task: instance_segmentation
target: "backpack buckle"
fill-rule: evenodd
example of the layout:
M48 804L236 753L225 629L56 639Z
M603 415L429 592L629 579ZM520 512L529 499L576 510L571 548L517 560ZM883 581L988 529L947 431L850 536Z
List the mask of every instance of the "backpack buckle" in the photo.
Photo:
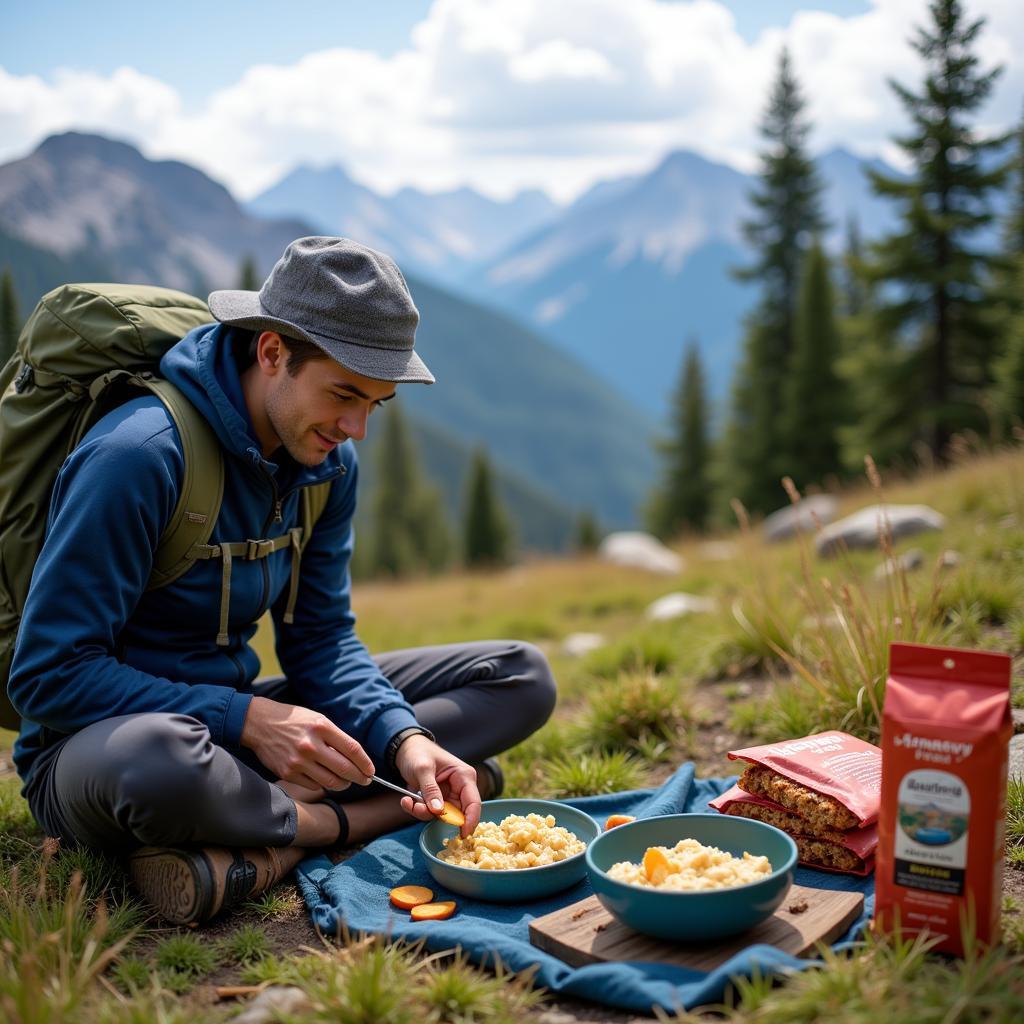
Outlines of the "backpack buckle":
M273 541L269 540L258 540L250 539L246 541L246 551L245 558L248 560L256 560L267 556L273 552Z
M14 386L16 393L21 394L34 384L34 376L33 369L31 365L26 364L19 373L15 379Z

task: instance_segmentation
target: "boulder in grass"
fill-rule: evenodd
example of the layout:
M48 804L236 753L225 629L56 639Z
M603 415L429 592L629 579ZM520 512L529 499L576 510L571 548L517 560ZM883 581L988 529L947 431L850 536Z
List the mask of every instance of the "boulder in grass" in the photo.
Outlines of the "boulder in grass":
M880 533L888 527L894 540L931 530L942 530L945 525L945 518L934 509L923 505L897 505L889 504L869 506L826 527L816 539L817 553L824 557L832 556L844 546L851 549L869 549L878 547Z
M562 653L570 657L581 657L604 646L607 641L603 635L596 633L577 632L566 636L562 642L561 647Z
M297 1014L310 1006L311 1002L310 997L300 988L293 986L271 986L261 992L257 996L240 1015L233 1018L235 1024L270 1024L281 1019L282 1014L290 1015Z
M604 560L615 564L667 575L677 575L683 570L683 559L650 534L639 531L621 531L609 534L602 541L598 549L598 556Z
M886 560L874 570L875 579L883 579L901 572L906 573L919 568L925 563L925 553L920 548L912 548L902 554Z
M814 532L821 526L832 522L837 513L839 504L837 499L830 495L819 494L805 497L797 504L784 507L769 515L762 524L762 533L766 541L775 542L788 539L801 532Z
M645 617L652 621L661 621L670 620L694 613L712 612L716 610L716 602L712 598L679 592L675 592L663 596L652 603L645 611Z

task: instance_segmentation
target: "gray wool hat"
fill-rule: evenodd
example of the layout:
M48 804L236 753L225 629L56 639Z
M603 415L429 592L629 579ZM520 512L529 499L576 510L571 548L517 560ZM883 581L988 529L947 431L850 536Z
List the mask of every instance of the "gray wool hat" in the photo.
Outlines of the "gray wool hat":
M367 377L383 381L433 383L435 378L413 349L419 315L400 270L390 257L347 238L315 236L294 240L279 259L260 291L222 290L210 293L208 301L211 312L219 322L255 330L268 330L310 342L346 368Z

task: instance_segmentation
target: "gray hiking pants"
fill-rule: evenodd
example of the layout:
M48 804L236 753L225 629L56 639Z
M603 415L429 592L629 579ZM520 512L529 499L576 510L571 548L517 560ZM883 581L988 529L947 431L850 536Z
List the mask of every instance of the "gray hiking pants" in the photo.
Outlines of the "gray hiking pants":
M296 830L296 805L249 750L214 745L207 727L191 716L166 713L143 713L103 720L77 732L40 757L25 793L33 814L46 833L67 842L118 852L142 845L170 846L197 843L231 846L283 846L292 843ZM382 672L410 703L420 724L432 732L441 746L472 764L520 743L547 720L555 704L555 684L545 657L534 646L514 641L494 641L417 648L382 654L375 659ZM282 676L253 684L256 694L298 704ZM351 786L336 796L342 802L381 794L380 787Z

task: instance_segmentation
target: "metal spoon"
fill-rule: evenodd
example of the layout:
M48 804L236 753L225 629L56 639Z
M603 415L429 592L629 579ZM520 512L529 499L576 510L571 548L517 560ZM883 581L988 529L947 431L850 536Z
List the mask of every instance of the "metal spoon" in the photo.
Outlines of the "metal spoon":
M404 795L411 797L416 802L425 803L425 800L421 793L415 792L395 784L376 775L372 775L371 780Z

